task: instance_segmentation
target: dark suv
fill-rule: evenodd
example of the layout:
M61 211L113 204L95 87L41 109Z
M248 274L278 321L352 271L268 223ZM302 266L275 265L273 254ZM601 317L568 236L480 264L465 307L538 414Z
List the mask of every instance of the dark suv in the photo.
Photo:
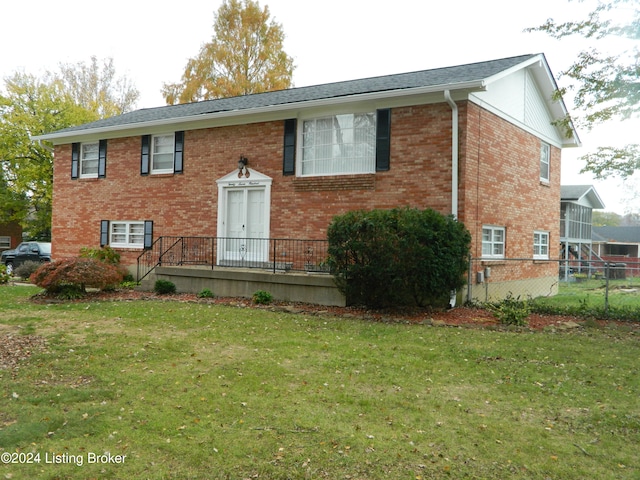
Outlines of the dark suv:
M3 251L0 257L0 262L7 266L7 273L11 275L16 267L27 261L46 262L51 261L51 243L45 242L37 242L22 242L16 249Z

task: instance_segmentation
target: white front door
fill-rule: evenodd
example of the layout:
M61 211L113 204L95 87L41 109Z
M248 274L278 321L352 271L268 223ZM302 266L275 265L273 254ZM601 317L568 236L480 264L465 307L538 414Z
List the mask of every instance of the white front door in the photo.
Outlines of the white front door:
M217 180L218 188L218 214L217 235L220 239L218 243L218 262L241 266L246 262L268 262L270 223L270 204L272 179L252 169L249 177L239 178L237 169Z
M224 235L224 259L254 262L266 261L266 254L268 246L267 234L265 230L265 189L260 187L255 188L228 188L223 192L226 196L226 208L224 224L225 228Z

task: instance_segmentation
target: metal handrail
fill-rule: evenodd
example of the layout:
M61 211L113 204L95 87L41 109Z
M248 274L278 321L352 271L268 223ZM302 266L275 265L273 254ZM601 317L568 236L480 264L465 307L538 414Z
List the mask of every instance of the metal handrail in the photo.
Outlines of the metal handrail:
M172 236L163 236L155 240L149 249L145 250L137 259L137 280L141 281L158 266L207 266L213 268L221 267L254 268L277 272L300 271L318 273L330 273L326 263L328 244L327 240L273 238L202 237Z

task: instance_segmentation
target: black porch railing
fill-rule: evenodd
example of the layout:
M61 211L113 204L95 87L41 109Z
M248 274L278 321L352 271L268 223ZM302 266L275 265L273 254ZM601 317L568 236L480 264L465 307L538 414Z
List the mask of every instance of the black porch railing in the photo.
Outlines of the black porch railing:
M250 238L163 236L155 240L150 248L144 251L137 259L137 280L140 281L158 266L203 266L213 268L224 267L247 268L257 268L274 272L285 271L293 271L329 273L329 269L326 263L328 240L311 240L260 238Z

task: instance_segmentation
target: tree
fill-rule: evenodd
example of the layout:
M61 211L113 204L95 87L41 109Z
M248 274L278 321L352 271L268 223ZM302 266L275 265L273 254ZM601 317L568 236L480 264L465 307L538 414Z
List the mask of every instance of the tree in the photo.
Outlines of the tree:
M50 236L52 192L53 155L49 147L31 142L30 136L42 134L96 119L96 115L78 106L63 90L61 82L51 78L39 79L34 76L23 73L17 73L5 81L6 94L0 94L0 160L2 164L2 173L8 190L0 205L3 210L9 206L3 202L19 199L25 201L19 206L14 203L14 218L22 223L32 238L46 239Z
M97 58L93 55L89 64L82 62L75 64L59 64L60 73L56 75L62 83L64 91L71 96L76 103L88 110L97 114L98 118L106 118L122 114L132 110L139 98L139 91L135 88L127 77L116 77L115 65L112 58L107 58L99 65Z
M0 224L4 224L19 220L25 217L28 209L28 203L26 197L23 195L16 194L13 190L9 189L6 179L4 177L4 172L0 163Z
M93 66L97 66L97 61L93 60L92 68L79 63L76 71L69 65L61 65L59 74L48 72L40 78L20 71L5 80L4 91L0 91L0 187L5 187L0 195L0 211L5 215L11 211L11 219L20 222L30 238L50 240L53 172L53 150L47 144L31 142L31 137L99 119L116 111L116 106L127 109L132 107L132 98L137 98L137 91L130 87L125 99L107 85L114 79L112 68L106 68L105 79ZM112 67L112 61L107 61L104 65ZM102 86L92 91L92 85ZM74 77L77 81L71 82Z
M164 84L162 90L167 104L183 103L284 89L290 87L294 67L293 60L283 49L284 34L281 25L270 19L268 6L261 10L258 2L251 0L224 0L214 19L214 34L211 41L202 46L198 55L188 61L180 83Z
M574 81L571 86L560 89L557 96L562 96L570 90L575 91L574 100L575 106L585 113L578 120L578 124L591 128L599 123L612 120L625 120L638 117L640 110L640 52L636 44L633 47L613 54L606 54L594 47L580 52L571 66L559 74ZM557 23L552 19L547 20L543 25L526 30L544 32L557 39L576 36L594 40L610 39L614 38L634 41L640 39L640 9L637 0L611 0L600 1L584 20ZM601 146L595 152L582 156L586 163L582 172L591 172L598 178L605 178L611 175L620 175L623 179L631 176L636 169L640 169L640 144L629 144L623 147ZM615 21L616 18L624 18L624 21ZM564 119L564 124L568 124L569 119Z
M596 210L592 212L592 225L597 227L606 226L620 226L622 216L614 212L604 212Z

